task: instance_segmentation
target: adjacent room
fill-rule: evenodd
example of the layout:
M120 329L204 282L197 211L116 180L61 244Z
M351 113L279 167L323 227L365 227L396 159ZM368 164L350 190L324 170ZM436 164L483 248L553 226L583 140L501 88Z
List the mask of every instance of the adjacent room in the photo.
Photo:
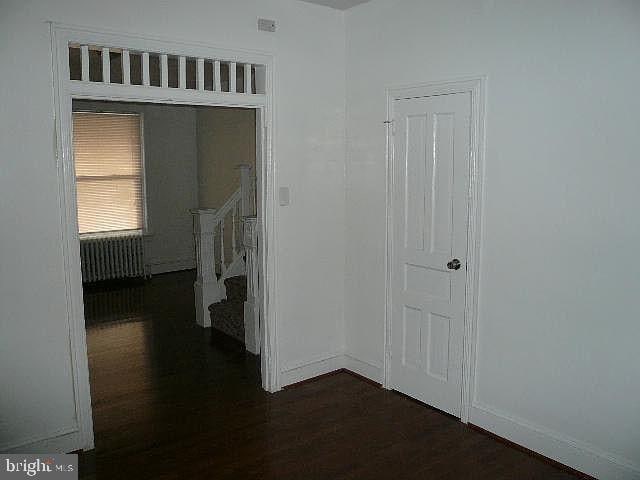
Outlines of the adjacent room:
M442 479L640 479L639 262L632 252L640 237L637 151L640 71L640 2L633 0L459 0L185 0L179 4L144 0L1 0L0 5L0 152L0 383L0 473L11 476L30 465L62 469L71 478Z
M254 110L248 109L76 100L73 104L73 148L84 309L95 434L97 451L105 450L122 439L135 442L131 429L122 436L117 433L123 424L136 424L141 410L165 418L159 399L172 395L179 401L181 392L189 399L209 395L207 406L212 406L211 392L195 373L205 364L216 386L246 384L247 388L260 389L259 335L250 329L260 324L253 314L255 294L248 286L247 273L257 257L256 244L250 242L256 219L255 156L256 122ZM101 456L85 458L99 468L106 460ZM176 390L175 379L181 378L181 388ZM176 413L170 411L163 424ZM114 415L120 419L117 426L113 424Z
M122 294L122 313L102 293L123 287L144 287L145 281L163 274L185 272L180 283L184 284L190 273L193 278L189 283L199 300L196 323L206 327L213 321L215 327L244 344L244 305L247 285L246 264L256 254L247 247L246 230L255 230L256 204L256 183L255 168L256 132L255 111L248 109L76 100L73 104L73 147L79 240L86 316L89 324L127 315L126 309L139 307L141 297L131 290L131 299ZM255 354L257 346L251 343L250 348Z

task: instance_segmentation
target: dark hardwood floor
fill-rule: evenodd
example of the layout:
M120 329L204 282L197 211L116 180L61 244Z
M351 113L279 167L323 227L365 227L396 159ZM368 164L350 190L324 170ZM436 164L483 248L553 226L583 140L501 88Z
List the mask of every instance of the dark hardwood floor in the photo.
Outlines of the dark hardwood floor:
M136 302L116 300L129 294L126 288L107 287L110 294L96 301L105 288L86 289L87 302L113 301L120 319L107 309L94 306L87 333L93 405L96 449L80 455L80 479L483 479L570 479L574 476L482 433L468 428L453 418L396 393L389 392L345 372L327 376L270 395L261 390L257 358L247 354L233 342L210 341L210 332L194 326L193 271L157 276L143 285L134 284Z

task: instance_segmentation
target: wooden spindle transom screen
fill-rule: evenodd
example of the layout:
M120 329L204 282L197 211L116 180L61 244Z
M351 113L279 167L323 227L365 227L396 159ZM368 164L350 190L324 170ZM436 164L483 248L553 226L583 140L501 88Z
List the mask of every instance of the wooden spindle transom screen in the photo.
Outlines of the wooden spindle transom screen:
M149 52L74 43L68 43L70 81L97 82L103 84L135 85L161 88L249 94L265 94L265 66L223 59L195 57L158 52Z

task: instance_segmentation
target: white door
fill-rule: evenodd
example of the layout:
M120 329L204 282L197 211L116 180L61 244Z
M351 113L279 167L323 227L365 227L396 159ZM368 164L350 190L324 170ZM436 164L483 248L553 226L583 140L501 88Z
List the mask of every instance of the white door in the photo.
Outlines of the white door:
M469 174L471 96L468 92L434 96L394 100L394 104L392 248L391 279L391 359L390 382L392 388L458 417L461 413L461 397L467 241L467 202Z

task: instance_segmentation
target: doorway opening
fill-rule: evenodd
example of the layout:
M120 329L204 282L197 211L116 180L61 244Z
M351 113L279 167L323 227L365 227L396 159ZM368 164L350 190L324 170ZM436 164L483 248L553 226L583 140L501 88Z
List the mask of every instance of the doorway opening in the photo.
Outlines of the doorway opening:
M254 109L79 100L73 100L73 152L76 188L76 205L88 357L97 459L119 439L112 420L116 416L129 425L144 424L150 414L164 425L172 425L173 414L153 399L173 398L184 420L200 409L221 407L215 403L220 387L260 390L260 310L257 298L259 278L256 230L256 140L259 136Z
M247 239L256 256L252 277L257 306L253 312L259 320L260 377L263 390L274 391L279 390L276 326L277 311L272 296L275 291L276 239L273 224L275 205L273 192L274 172L271 144L273 57L267 54L226 49L119 33L99 31L51 23L51 32L54 73L58 182L61 211L62 255L64 265L70 350L70 372L73 378L75 423L65 438L69 450L90 450L94 443L82 282L81 247L76 196L76 172L73 155L73 103L80 101L98 101L197 107L226 107L252 110L255 115L255 139L256 213L253 224L253 236ZM225 281L224 275L234 273L227 256L220 269L210 264L214 279ZM194 284L200 285L203 299L210 290L211 284L199 282L201 275L199 270ZM219 296L216 301L228 300L224 283L218 290ZM236 248L235 260L239 256L246 261Z

